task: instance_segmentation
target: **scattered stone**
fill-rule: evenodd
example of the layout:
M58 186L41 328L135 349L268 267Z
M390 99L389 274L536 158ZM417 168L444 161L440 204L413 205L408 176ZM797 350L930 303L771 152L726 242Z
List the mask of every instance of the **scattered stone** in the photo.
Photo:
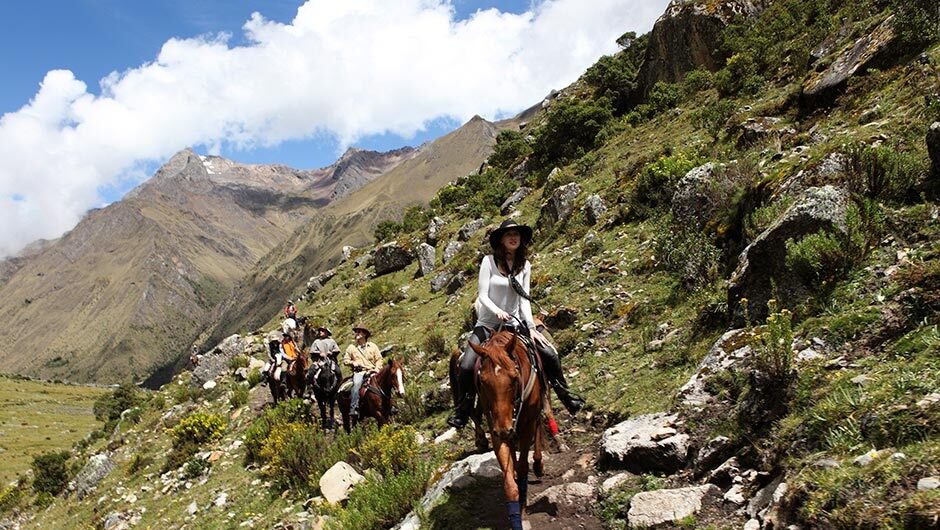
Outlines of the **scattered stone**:
M430 285L430 289L432 293L436 293L442 291L449 281L450 281L452 274L448 272L441 272L434 276L431 280Z
M242 355L251 341L247 338L236 334L228 337L221 342L214 348L203 354L198 366L193 369L191 383L192 387L203 387L208 382L213 382L218 378L231 372L231 360L238 355Z
M410 250L398 244L397 241L392 241L377 248L375 252L374 262L375 274L379 276L403 269L412 263L414 256Z
M450 241L446 246L443 253L443 262L445 265L451 261L454 257L463 247L463 243L456 241Z
M197 503L194 501L189 504L187 508L187 512L190 516L194 515L198 511L198 507Z
M461 271L451 277L445 286L444 290L446 294L451 295L455 294L459 289L465 285L469 278L468 274L464 271Z
M807 189L796 203L741 252L738 265L729 282L728 295L728 307L732 311L736 325L744 324L744 311L739 300L747 299L747 310L752 320L761 321L768 315L767 303L772 297L780 301L785 306L807 299L814 291L815 286L806 284L804 278L786 265L786 243L820 231L845 235L847 233L846 214L849 202L848 194L843 190L828 185Z
M696 371L691 377L680 389L676 398L684 405L695 407L700 407L715 399L708 390L707 380L714 375L730 368L749 356L751 352L750 342L748 333L743 329L732 329L721 336L711 348L706 356L700 363Z
M319 481L320 490L323 496L329 503L333 504L340 503L348 498L349 491L357 484L365 479L362 475L357 472L354 468L345 462L340 461L335 464L325 473L321 477Z
M871 382L872 378L866 374L862 374L851 379L851 382L858 385L863 386Z
M217 385L216 381L212 380L208 381L206 381L202 386L203 389L208 390L214 389Z
M544 317L544 322L550 329L557 330L566 329L574 325L577 319L577 310L570 307L561 307Z
M355 249L356 248L352 246L347 245L343 246L341 251L342 253L342 262L348 261L352 254Z
M841 463L837 460L832 458L821 458L813 463L814 467L825 469L833 469L841 467Z
M678 521L695 514L702 509L703 502L707 496L718 496L722 490L711 484L702 486L652 491L637 493L631 500L627 519L631 528L640 528Z
M759 513L766 509L773 501L775 492L781 484L785 484L783 481L783 476L779 476L757 492L750 500L746 512L752 518L757 518Z
M780 137L783 133L789 133L793 129L782 131L777 127L782 120L776 117L753 117L747 119L740 127L741 132L737 143L739 150Z
M812 348L806 348L797 353L796 360L799 362L807 362L817 360L825 357Z
M328 282L335 276L337 272L335 268L334 268L315 276L311 277L306 284L306 294L309 295L313 294L320 290Z
M761 526L759 520L755 519L750 519L744 524L743 530L760 530Z
M417 256L419 264L417 275L419 277L428 275L435 269L436 252L435 247L426 243L422 243L417 250Z
M724 171L724 166L713 163L708 163L688 171L678 182L673 196L671 211L678 224L701 228L705 226L714 216L718 211L723 210L733 197L733 189L737 182L732 178L733 172Z
M456 436L457 432L455 428L451 427L443 433L435 438L434 443L439 444L452 439Z
M445 225L445 221L441 217L435 216L429 222L427 230L426 242L432 246L436 246L440 239L441 233Z
M605 431L601 442L602 446L601 465L607 467L622 468L634 473L643 473L651 471L658 471L670 473L682 468L687 460L689 448L689 435L678 433L660 440L653 440L652 436L673 425L678 416L661 413L644 415L629 419Z
M502 215L507 215L532 192L531 188L523 186L515 190L501 205L500 210Z
M932 393L927 395L915 404L920 408L928 408L937 404L940 403L940 393Z
M554 507L556 512L559 505L569 505L578 503L582 503L587 499L594 497L594 488L587 483L575 482L562 484L550 487L535 496L531 498L530 502L533 506L545 503Z
M607 211L607 207L601 197L597 194L591 194L586 200L583 209L587 222L591 225L597 224Z
M940 477L936 476L926 477L919 480L917 484L917 489L921 491L932 490L940 488Z
M737 505L741 505L745 504L746 500L744 495L745 491L744 486L739 484L735 484L724 494L723 498L724 500Z
M373 256L374 250L373 250L358 257L354 262L354 267L362 268L366 268L372 265L373 260Z
M600 488L600 492L606 495L619 486L633 477L634 475L630 473L619 473L604 480Z
M727 460L734 450L734 445L728 437L723 436L719 436L709 440L699 451L696 460L696 474L700 475L716 466L720 462Z
M857 457L853 460L853 464L860 467L864 467L872 463L876 459L883 456L883 451L879 451L873 449L868 452Z
M543 226L549 228L568 219L573 210L575 197L576 198L581 190L580 186L576 183L572 182L559 187L554 190L549 198L542 206L540 215L539 226Z
M726 487L733 483L735 477L739 476L741 465L736 457L732 457L708 474L707 482L723 487Z
M100 453L90 457L88 461L76 477L69 485L69 489L75 491L76 495L79 500L83 499L87 493L93 490L97 484L111 472L115 466L108 453Z

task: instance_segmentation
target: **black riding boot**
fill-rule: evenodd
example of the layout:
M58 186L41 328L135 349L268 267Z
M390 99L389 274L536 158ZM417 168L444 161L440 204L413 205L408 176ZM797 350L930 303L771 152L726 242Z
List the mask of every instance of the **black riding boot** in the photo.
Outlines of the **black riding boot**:
M452 389L457 397L454 412L447 420L447 424L457 429L463 428L468 422L470 415L473 409L475 400L475 396L472 370L467 370L459 369L457 380L457 388Z
M548 350L550 348L538 348L541 354L543 366L550 385L555 391L556 395L571 415L576 414L585 404L584 400L578 395L570 391L562 370L560 360L557 352Z

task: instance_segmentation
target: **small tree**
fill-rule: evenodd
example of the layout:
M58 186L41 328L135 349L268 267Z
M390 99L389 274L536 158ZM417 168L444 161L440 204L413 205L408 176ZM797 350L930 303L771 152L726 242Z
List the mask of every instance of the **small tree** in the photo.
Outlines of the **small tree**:
M51 495L57 495L65 489L69 479L67 465L70 454L67 450L60 452L54 452L44 453L34 457L31 466L33 473L33 490L38 493L45 493Z

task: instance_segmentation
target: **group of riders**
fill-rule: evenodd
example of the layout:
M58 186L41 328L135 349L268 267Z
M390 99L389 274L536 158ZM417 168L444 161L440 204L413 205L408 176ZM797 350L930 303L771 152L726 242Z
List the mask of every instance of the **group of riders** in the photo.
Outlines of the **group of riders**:
M571 415L577 413L584 405L583 399L569 389L562 370L558 352L546 336L544 325L533 317L530 296L531 265L526 257L533 231L528 227L507 219L488 238L493 251L481 261L478 280L478 296L474 307L477 317L474 327L460 356L454 396L455 410L446 422L457 429L465 426L475 405L476 391L475 371L479 370L478 355L469 345L485 343L496 330L508 330L524 336L538 354L544 378ZM383 362L380 350L370 339L372 332L362 325L353 326L354 340L346 349L341 364L353 370L350 415L356 418L361 385L369 374L379 371ZM283 313L285 317L280 340L269 341L270 366L265 371L276 382L285 376L291 363L297 359L300 347L295 336L299 325L296 305L289 299ZM307 353L314 362L310 370L333 369L338 381L342 380L339 358L340 349L327 327L316 327L317 337L309 346Z

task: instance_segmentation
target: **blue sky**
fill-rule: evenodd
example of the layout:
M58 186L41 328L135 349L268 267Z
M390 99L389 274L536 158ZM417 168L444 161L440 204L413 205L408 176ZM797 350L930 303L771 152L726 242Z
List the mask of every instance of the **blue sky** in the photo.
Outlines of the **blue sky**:
M0 36L0 227L0 259L38 238L53 238L72 228L87 210L115 201L148 177L173 154L186 147L248 163L282 163L300 169L330 165L348 147L385 150L418 145L446 133L477 114L491 120L509 116L539 102L551 90L566 87L601 56L616 51L615 39L627 31L647 32L669 0L322 0L11 0L5 3L4 26Z
M34 96L45 73L55 69L68 69L88 85L89 92L99 94L98 81L113 71L122 71L154 60L162 45L171 37L187 38L209 33L227 32L233 36L232 45L244 44L243 25L255 10L274 22L290 23L303 0L162 0L140 1L116 0L19 0L8 4L8 17L0 36L0 101L0 114L17 110ZM224 145L221 155L243 162L262 163L280 163L299 168L316 168L331 164L337 157L338 141L326 134L312 139L286 141L276 146L240 151ZM417 145L445 134L461 124L453 119L441 118L433 120L413 137L404 137L389 133L370 135L355 141L355 147L384 151L407 145ZM521 13L529 9L529 0L455 0L453 4L458 19L465 19L480 9L496 8L503 12ZM104 186L100 189L108 202L116 200L126 192L129 184ZM146 166L154 171L159 163L153 162Z

